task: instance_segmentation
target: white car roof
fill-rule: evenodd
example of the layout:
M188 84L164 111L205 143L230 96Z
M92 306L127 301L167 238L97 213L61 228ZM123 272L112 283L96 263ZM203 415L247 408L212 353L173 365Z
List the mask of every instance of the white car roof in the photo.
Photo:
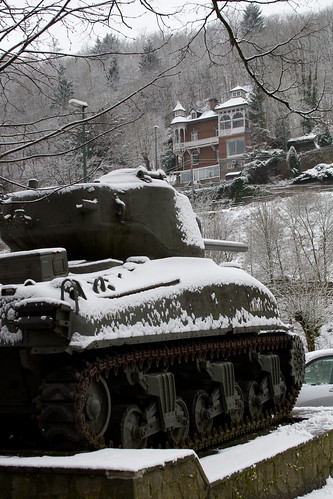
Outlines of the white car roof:
M318 350L306 353L305 358L306 364L315 359L323 357L332 356L333 356L333 347L332 349L328 349Z

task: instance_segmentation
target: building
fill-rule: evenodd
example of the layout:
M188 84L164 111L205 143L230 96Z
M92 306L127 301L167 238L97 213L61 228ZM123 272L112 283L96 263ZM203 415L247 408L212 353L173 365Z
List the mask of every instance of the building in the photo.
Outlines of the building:
M235 87L230 92L230 99L220 104L214 99L210 99L206 108L200 111L193 109L188 114L179 101L173 111L173 119L170 125L173 131L173 151L176 157L176 168L179 174L179 179L181 183L191 181L192 175L195 182L201 181L225 179L228 174L234 175L244 166L244 154L250 143L250 135L248 119L248 89L241 87Z

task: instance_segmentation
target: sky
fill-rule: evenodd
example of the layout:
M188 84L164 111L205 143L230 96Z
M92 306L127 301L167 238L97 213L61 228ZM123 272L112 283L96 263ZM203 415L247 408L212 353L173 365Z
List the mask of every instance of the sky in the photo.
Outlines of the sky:
M203 4L209 4L208 0L189 0L185 1L177 0L152 0L151 5L158 11L164 13L174 12L176 14L165 20L165 24L171 28L177 28L185 23L190 19L192 19L201 12L200 7ZM305 12L309 10L315 11L326 6L332 5L332 0L282 0L277 3L272 3L272 0L259 0L263 15L298 13ZM140 7L139 3L135 2L128 10L133 18L129 21L135 34L158 29L154 15L149 13L144 9ZM248 4L248 2L241 2L237 1L237 10L242 12ZM235 1L232 0L231 5L235 7ZM135 19L136 15L140 16ZM183 7L187 4L186 8Z
M125 28L123 22L113 26L112 33L121 36L121 33L130 39L134 39L140 36L155 32L160 29L167 30L177 30L181 28L185 25L192 26L196 24L200 24L200 20L205 12L201 4L208 5L211 3L206 0L187 0L186 2L179 0L151 0L150 4L157 11L165 15L162 24L160 18L158 21L154 14L147 11L138 0L136 0L126 5L127 1L120 7L130 28ZM270 0L261 0L261 7L263 15L271 15L278 14L282 15L295 12L299 14L310 10L314 12L326 6L332 5L332 0L282 0L277 3L272 4ZM77 30L74 36L72 35L69 39L60 32L58 36L61 50L64 50L70 47L71 51L79 50L92 44L92 38L102 37L111 32L105 27L99 27L93 34L89 33L85 30L81 31L77 25ZM230 3L241 13L249 2L241 2L233 0ZM59 28L53 32L57 37ZM165 16L170 13L171 15Z
M93 45L98 37L102 38L107 34L111 33L120 37L124 36L135 41L137 37L153 33L161 29L171 32L179 30L185 26L189 28L201 25L201 20L207 12L204 7L212 3L208 0L152 0L148 2L154 10L164 15L163 22L141 5L140 0L118 0L123 19L117 10L113 9L111 17L111 28L96 23L92 30L76 22L71 25L70 31L67 31L58 24L52 28L51 33L58 41L57 49L71 53L75 53ZM277 2L273 0L257 0L256 4L260 6L264 15L295 13L300 14L309 10L315 12L322 8L332 5L332 0L281 0ZM15 29L11 35L9 40L1 39L1 48L5 49L13 46L23 35ZM229 0L230 5L242 15L248 1ZM23 4L23 0L10 0L16 5ZM31 5L37 4L37 0L32 0ZM47 5L48 0L43 0L43 4ZM73 0L73 4L83 0ZM128 24L127 29L123 20ZM41 45L43 48L44 40ZM48 46L49 49L54 47Z

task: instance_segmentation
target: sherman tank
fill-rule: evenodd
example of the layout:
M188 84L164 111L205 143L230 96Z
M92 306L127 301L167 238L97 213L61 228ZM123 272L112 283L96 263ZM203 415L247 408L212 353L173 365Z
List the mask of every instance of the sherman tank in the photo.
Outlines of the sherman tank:
M0 236L12 251L0 255L1 313L0 346L0 436L39 431L47 446L77 448L170 446L203 449L280 420L290 412L302 383L304 370L304 354L301 340L280 320L275 298L265 286L237 266L219 265L204 256L206 250L245 251L246 247L240 243L203 239L198 221L187 198L169 185L162 173L139 168L114 171L93 182L58 188L39 188L33 183L26 190L8 195L3 201L0 222Z

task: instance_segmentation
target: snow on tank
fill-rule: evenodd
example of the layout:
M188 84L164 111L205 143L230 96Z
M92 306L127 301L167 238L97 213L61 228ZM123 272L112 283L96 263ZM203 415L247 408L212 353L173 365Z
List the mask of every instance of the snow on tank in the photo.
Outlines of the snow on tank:
M179 339L250 332L270 332L288 329L281 322L274 297L264 285L239 268L217 266L212 260L199 258L176 257L152 261L147 258L131 258L126 263L98 272L79 275L72 274L50 281L18 286L3 286L1 307L7 309L7 320L3 320L0 338L1 344L20 342L30 330L30 340L35 352L47 348L48 336L36 334L32 341L32 334L37 322L42 326L47 326L48 321L55 326L58 320L59 327L54 329L58 337L57 345L68 352L94 348L108 347L122 344L152 342L169 339ZM63 315L67 315L66 326L60 324Z
M0 370L2 381L0 393L0 439L22 431L24 437L30 438L29 421L49 443L88 449L109 445L143 449L146 445L209 447L280 420L289 413L303 380L304 358L301 340L290 333L280 319L275 298L264 285L239 268L219 265L203 257L205 249L245 251L246 245L225 241L203 240L196 217L187 198L177 192L165 181L163 173L138 168L112 172L95 182L63 188L32 189L11 194L3 201L0 222L0 235L14 252L0 256ZM221 421L233 425L227 436Z
M163 171L151 172L142 167L135 169L124 169L111 172L92 183L78 184L70 187L58 188L34 189L13 193L3 202L0 220L0 236L12 251L57 247L66 247L69 259L83 259L96 260L110 257L123 260L133 255L145 255L152 259L173 256L203 256L204 246L197 220L187 197L177 192L167 181Z

